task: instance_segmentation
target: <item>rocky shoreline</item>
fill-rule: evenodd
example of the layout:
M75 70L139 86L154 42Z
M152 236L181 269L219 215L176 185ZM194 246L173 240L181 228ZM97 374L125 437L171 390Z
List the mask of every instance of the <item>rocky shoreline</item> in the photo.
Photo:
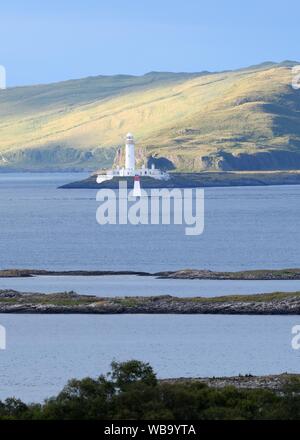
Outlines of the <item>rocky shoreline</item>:
M184 269L184 270L160 272L155 274L158 277L162 279L191 279L214 280L300 280L300 269L280 269L279 270L273 269L252 270L233 272L219 272L207 270Z
M147 276L152 276L152 274L148 272L138 271L112 271L104 270L100 271L94 270L95 271L83 270L79 270L53 271L49 270L29 269L4 269L0 271L0 278L25 278L37 276L109 276L124 275Z
M97 270L84 270L56 271L33 269L6 269L0 270L0 278L24 278L36 276L115 276L130 275L155 277L161 279L176 279L221 280L300 280L300 269L296 268L292 269L270 269L252 270L233 272L220 272L207 270L187 269L172 271L155 272L153 273L142 271L119 271Z
M300 184L300 173L298 170L292 171L248 171L232 172L228 171L220 172L206 172L190 173L172 172L170 180L166 181L161 181L148 177L143 177L143 188L147 189L156 188L175 188L220 187L243 186L289 185L293 185ZM98 184L96 181L97 174L93 174L87 178L81 181L73 182L64 185L59 188L64 189L98 189L103 188L118 189L120 180L126 180L129 188L133 188L133 177L124 178L115 177L111 180Z
M240 295L206 298L208 297L198 297L180 298L167 295L163 296L135 297L100 297L92 295L80 295L74 292L66 292L53 294L33 293L24 293L11 290L0 290L0 313L65 314L192 314L269 315L300 315L300 292L247 295Z
M228 386L232 386L238 389L268 389L279 393L285 391L287 386L294 382L300 383L300 374L294 374L285 373L277 375L256 376L250 375L243 375L228 377L214 377L192 378L181 378L161 379L161 383L168 383L172 384L181 383L202 383L208 385L209 387L221 389Z

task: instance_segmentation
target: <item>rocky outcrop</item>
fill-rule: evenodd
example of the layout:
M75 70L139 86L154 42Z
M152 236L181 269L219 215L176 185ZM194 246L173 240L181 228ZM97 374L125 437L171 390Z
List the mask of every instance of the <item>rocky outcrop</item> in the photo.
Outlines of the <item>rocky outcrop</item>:
M221 150L207 154L201 154L201 150L192 158L183 154L171 152L164 156L149 151L145 148L138 148L136 158L138 167L146 164L149 168L153 163L158 168L168 171L176 170L180 171L184 170L196 173L198 172L247 171L267 171L300 170L300 152L281 149L267 150L252 152L241 152L237 153L224 150ZM123 166L125 160L124 149L120 148L115 155L114 166Z
M211 170L213 169L223 171L257 171L261 170L265 171L282 170L293 170L300 169L300 152L295 152L283 150L271 150L269 151L264 151L250 154L246 153L233 154L228 152L223 151L202 157L203 169L206 170Z
M300 379L300 374L289 374L285 373L283 374L277 375L255 376L251 375L227 377L217 377L195 378L189 378L161 379L160 382L173 384L180 383L203 383L213 388L223 388L228 386L232 386L238 389L268 389L277 392L283 392L290 383L296 381L299 383Z
M60 314L173 314L230 314L235 315L239 314L258 315L300 315L300 293L280 293L245 296L234 296L207 298L200 297L194 298L180 298L169 296L135 297L100 297L88 295L79 295L74 292L53 294L44 294L22 293L11 290L0 291L0 313L36 313L47 314L51 313Z
M271 172L267 173L263 172L246 172L240 173L236 172L213 172L191 173L171 173L169 181L161 181L147 177L142 177L142 186L144 189L159 188L191 188L220 187L243 186L287 185L295 185L300 184L300 171L281 171L276 172ZM65 189L99 189L103 188L118 189L120 180L126 180L129 188L133 188L133 177L123 178L116 177L99 185L96 181L97 174L94 174L84 180L69 183L59 187Z
M185 270L172 271L168 272L159 272L155 274L158 277L164 279L168 278L173 279L190 279L223 280L300 280L300 269L284 269L278 270L274 269L270 270L253 270L234 272L217 272L206 270L185 269Z

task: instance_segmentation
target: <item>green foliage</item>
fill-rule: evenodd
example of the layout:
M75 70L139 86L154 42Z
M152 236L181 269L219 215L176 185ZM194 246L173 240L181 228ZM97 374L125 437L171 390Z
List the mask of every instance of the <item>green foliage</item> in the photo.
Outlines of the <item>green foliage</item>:
M28 406L21 401L21 400L14 398L9 398L4 401L4 403L0 402L0 419L11 419L26 418L26 416L29 410Z
M95 379L87 378L80 380L72 379L57 396L47 400L41 405L35 404L27 405L15 398L7 399L0 403L0 419L23 419L102 420L130 420L227 420L300 419L300 387L298 378L289 379L287 383L279 393L264 389L240 389L230 386L220 389L209 387L205 384L195 381L167 382L158 381L150 365L136 360L125 362L112 362L111 372Z
M143 363L137 360L131 360L131 361L119 363L114 361L111 364L112 370L111 375L112 379L117 387L121 390L125 390L131 383L141 382L146 385L155 386L157 382L156 376L151 366L147 363Z

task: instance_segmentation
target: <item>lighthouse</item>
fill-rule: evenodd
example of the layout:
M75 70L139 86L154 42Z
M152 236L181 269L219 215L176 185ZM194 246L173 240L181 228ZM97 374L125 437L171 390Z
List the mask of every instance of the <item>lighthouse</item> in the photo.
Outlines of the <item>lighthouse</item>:
M169 180L170 176L167 172L157 169L154 164L149 168L145 165L142 166L142 168L136 168L135 159L135 141L133 136L130 132L126 135L125 150L125 167L118 167L108 170L107 170L105 174L97 174L96 182L100 184L106 181L111 180L115 177L134 177L134 184L135 194L139 195L141 190L140 187L140 177L148 177L159 180Z
M128 133L126 137L125 154L125 168L128 172L129 176L130 175L134 174L135 168L135 147L134 138L132 134Z

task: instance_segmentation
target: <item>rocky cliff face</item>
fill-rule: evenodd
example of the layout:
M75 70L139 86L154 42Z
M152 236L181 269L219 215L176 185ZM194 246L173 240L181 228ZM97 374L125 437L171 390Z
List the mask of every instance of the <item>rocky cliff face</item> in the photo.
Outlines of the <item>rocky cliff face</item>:
M82 150L75 148L56 145L41 149L34 148L30 149L18 150L5 153L2 158L2 163L0 163L5 170L35 170L46 171L61 170L80 171L84 170L89 171L93 171L98 168L103 168L110 167L115 156L116 148L94 148L90 150Z
M208 156L204 156L201 158L202 166L202 170L240 171L263 171L286 170L300 170L300 152L295 152L280 150L275 150L273 151L259 152L251 154L241 153L236 155L226 152L219 152Z
M199 155L194 158L186 157L180 154L170 154L166 157L147 150L147 148L139 148L137 151L137 166L145 165L150 166L154 163L156 167L165 170L189 170L193 172L210 171L264 171L287 170L300 170L300 152L294 151L276 150L259 152L250 154L246 153L241 153L235 154L223 151L209 154ZM125 161L124 150L120 148L114 159L114 165L122 167Z

